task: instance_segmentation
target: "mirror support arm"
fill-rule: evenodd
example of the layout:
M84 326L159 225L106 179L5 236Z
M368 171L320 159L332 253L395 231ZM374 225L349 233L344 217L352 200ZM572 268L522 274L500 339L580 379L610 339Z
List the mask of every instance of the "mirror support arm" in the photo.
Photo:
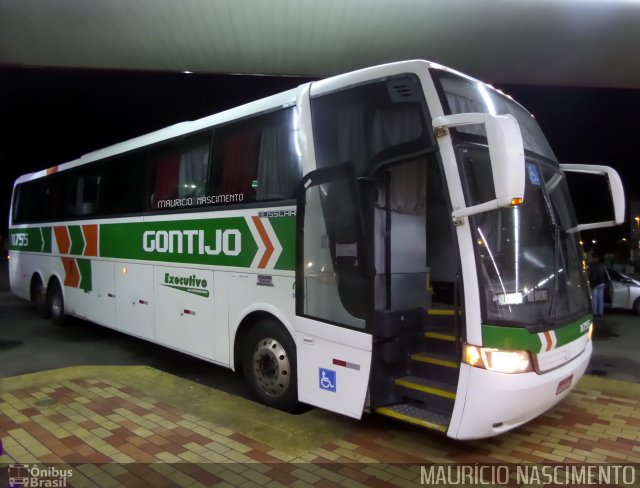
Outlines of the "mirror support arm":
M567 232L575 232L592 229L610 227L624 223L625 209L625 198L624 189L619 175L616 170L608 166L598 165L572 164L560 164L561 170L566 173L579 173L606 176L608 182L615 215L614 220L594 223L580 224Z

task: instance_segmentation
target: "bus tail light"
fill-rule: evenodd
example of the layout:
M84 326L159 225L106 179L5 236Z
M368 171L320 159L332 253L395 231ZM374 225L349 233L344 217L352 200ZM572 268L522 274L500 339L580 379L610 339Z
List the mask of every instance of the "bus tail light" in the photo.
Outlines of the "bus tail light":
M485 348L473 345L465 344L463 351L463 361L471 366L502 373L523 373L533 371L533 363L529 351L506 350L502 350L491 348Z

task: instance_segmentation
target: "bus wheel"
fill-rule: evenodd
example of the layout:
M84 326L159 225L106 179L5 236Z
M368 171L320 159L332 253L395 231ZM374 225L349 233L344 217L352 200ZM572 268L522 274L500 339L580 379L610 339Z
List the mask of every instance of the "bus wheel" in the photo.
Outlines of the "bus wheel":
M47 319L49 310L48 309L45 288L41 279L38 275L35 275L32 282L31 291L31 300L35 307L38 314L43 317Z
M296 350L293 340L284 327L274 320L261 320L249 332L244 343L243 356L243 371L245 379L252 392L259 401L269 406L286 411L292 411L298 405L297 393Z
M54 324L58 326L64 325L65 316L64 307L64 299L61 287L58 281L55 278L50 285L47 294L47 306L49 315Z

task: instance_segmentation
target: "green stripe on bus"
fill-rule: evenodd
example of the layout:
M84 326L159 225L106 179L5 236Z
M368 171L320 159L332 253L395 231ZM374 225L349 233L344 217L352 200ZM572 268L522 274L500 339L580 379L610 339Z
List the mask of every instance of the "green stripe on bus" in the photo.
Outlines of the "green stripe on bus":
M46 253L52 253L52 227L41 227L40 230L42 241L42 245L41 252Z
M13 251L19 251L51 253L51 227L33 227L29 228L21 228L11 229L8 236L9 242L9 249Z
M78 287L83 290L88 291L92 291L92 277L91 260L87 259L81 259L77 258L76 261L78 269L80 276L80 282Z
M279 258L275 265L275 269L288 270L295 270L295 252L296 216L288 216L286 217L270 218L269 221L283 249Z
M587 333L592 319L591 315L583 318L556 330L555 331L557 342L557 347L560 347L569 343L577 339Z
M76 225L72 226L68 226L68 228L71 244L69 252L70 255L82 255L83 253L85 243L81 227Z
M525 350L537 353L541 351L543 345L538 334L539 333L530 333L527 329L519 327L507 327L484 324L482 326L482 346L508 350ZM560 347L569 343L588 332L588 324L591 319L590 315L559 328L553 330L557 339L557 345L554 347Z
M168 262L241 267L249 267L256 256L258 247L244 217L229 217L229 218L133 223L103 224L100 227L100 255L104 257Z
M511 350L525 350L538 353L542 346L541 341L537 333L530 333L527 329L518 327L505 327L483 324L482 327L482 346L500 349Z

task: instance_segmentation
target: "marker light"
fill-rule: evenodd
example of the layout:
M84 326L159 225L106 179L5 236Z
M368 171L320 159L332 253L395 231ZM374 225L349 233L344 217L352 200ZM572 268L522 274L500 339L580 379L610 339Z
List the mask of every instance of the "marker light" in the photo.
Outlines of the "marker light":
M502 350L491 348L485 348L473 345L465 344L463 351L463 361L471 366L501 373L522 373L534 371L531 358L529 351L518 351Z
M593 321L591 321L588 332L588 336L589 340L591 340L593 335L594 329L594 325Z
M464 362L472 366L480 367L482 359L480 353L479 348L475 346L469 345L465 345L464 356Z
M128 268L124 267L122 269L122 274L127 274L127 269Z
M517 197L511 199L511 205L514 206L521 205L523 202L523 198Z

